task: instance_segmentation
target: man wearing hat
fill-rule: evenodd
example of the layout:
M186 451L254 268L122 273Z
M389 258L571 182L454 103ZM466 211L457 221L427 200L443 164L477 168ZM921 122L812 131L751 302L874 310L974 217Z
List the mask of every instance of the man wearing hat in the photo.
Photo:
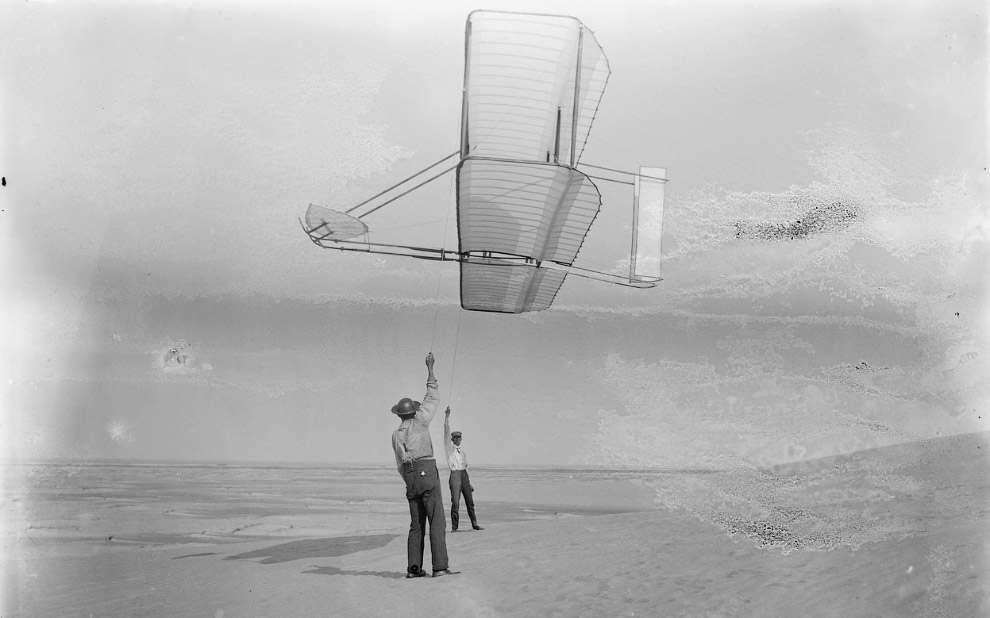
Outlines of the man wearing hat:
M460 431L451 432L449 423L450 409L449 406L445 412L444 432L446 457L450 471L449 483L451 499L451 523L453 532L458 531L459 517L459 501L462 493L473 530L484 530L478 525L473 498L473 487L471 486L467 468L468 464L466 455L461 446L462 435Z
M422 403L403 397L390 411L400 417L402 424L393 432L392 441L398 470L406 485L406 496L409 503L411 520L407 544L407 578L423 577L426 573L423 567L426 528L428 519L433 577L453 574L448 568L448 559L445 540L445 520L439 476L434 457L429 426L439 406L440 401L434 370L434 357L430 352L425 360L428 370L427 391Z

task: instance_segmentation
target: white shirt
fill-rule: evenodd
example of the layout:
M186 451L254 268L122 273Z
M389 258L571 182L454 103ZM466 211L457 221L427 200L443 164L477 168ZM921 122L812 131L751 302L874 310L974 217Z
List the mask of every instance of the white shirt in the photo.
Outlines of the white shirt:
M467 460L465 455L460 446L454 445L452 450L447 452L447 457L448 465L451 470L463 470L467 468Z
M444 439L445 449L449 470L466 470L468 466L466 454L459 445L455 445L452 440L449 424L449 417L445 419L444 428Z

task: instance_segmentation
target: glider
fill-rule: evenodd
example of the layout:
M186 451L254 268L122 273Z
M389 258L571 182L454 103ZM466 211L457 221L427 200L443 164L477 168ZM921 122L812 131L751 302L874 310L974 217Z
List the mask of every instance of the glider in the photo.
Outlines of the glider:
M592 32L577 19L566 16L474 10L466 22L464 82L459 150L344 212L310 204L302 225L312 242L323 248L459 262L460 269L460 302L464 310L513 313L548 309L568 274L636 288L654 288L661 277L638 272L647 255L659 260L659 231L647 234L638 227L640 201L662 211L665 169L641 167L630 184L634 187L632 234L628 275L590 270L573 265L603 201L591 176L577 168L610 73L607 59ZM457 250L371 242L364 217L450 171L456 172ZM395 195L407 183L457 155L458 163ZM584 165L613 172L628 173L600 166Z

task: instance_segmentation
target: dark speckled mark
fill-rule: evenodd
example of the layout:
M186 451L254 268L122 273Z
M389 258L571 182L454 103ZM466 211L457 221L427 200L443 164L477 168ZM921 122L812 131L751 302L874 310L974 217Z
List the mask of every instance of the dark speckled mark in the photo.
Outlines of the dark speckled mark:
M840 200L829 204L819 204L808 210L797 221L756 223L750 222L734 222L736 229L736 238L772 241L801 239L820 234L839 230L849 226L859 215L858 209L854 206L843 204Z

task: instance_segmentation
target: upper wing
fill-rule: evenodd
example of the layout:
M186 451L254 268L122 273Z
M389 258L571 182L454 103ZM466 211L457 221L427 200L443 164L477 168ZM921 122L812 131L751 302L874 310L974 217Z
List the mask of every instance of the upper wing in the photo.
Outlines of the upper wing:
M470 13L467 24L464 102L462 116L462 156L492 157L520 161L549 162L557 161L574 167L580 158L609 75L608 62L593 33L573 17L484 11Z

